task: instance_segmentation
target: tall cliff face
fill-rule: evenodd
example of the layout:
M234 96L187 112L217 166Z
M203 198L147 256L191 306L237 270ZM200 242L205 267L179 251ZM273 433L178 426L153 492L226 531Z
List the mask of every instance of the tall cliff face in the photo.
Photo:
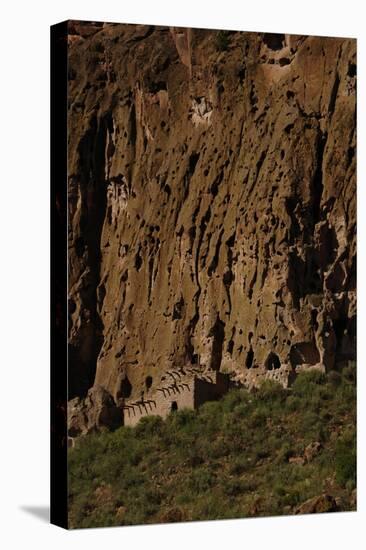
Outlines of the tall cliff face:
M356 138L355 131L356 41L349 39L262 34L110 24L102 24L69 23L69 372L70 396L83 395L94 383L107 389L115 397L138 397L143 389L153 391L168 369L190 363L233 372L243 383L252 384L270 372L281 380L300 368L323 364L327 370L355 355L355 304Z

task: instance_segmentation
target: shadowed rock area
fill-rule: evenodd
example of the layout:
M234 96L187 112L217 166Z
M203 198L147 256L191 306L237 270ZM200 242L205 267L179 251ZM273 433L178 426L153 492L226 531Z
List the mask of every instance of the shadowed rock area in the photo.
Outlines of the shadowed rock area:
M83 398L92 387L105 389L115 400L136 399L156 392L167 371L193 364L205 369L229 372L236 381L250 387L269 377L287 385L300 370L313 367L329 370L355 358L356 280L356 125L356 40L349 39L127 25L69 22L69 180L69 398Z

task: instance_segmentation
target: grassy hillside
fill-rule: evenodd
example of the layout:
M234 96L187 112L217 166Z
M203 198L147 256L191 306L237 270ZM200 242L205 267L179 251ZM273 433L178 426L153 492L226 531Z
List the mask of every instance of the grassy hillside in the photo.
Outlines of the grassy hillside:
M284 390L274 383L264 383L255 394L244 390L232 390L220 401L207 403L197 411L185 410L172 413L166 422L157 417L144 418L134 429L125 427L111 433L93 434L81 439L69 453L69 495L70 527L92 527L101 526L291 514L308 499L323 494L332 496L338 510L355 510L356 458L356 369L352 364L341 373L331 372L327 377L315 371L300 374L291 390Z

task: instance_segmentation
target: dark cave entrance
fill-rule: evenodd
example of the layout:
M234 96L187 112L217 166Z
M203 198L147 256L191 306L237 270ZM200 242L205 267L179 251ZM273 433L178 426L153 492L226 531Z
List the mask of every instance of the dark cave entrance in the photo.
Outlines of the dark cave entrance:
M209 333L209 337L213 337L210 368L214 370L219 370L220 368L222 358L223 346L225 335L225 329L224 331L225 323L219 319L219 315L217 315L217 318L214 324Z
M341 362L345 360L355 360L356 356L356 317L349 318L345 317L333 320L333 327L336 339L336 362Z
M132 392L132 386L127 376L122 380L120 388L120 393L121 397L126 398L130 397L130 396Z
M285 36L284 34L274 33L264 33L263 37L263 41L270 50L277 51L283 49L285 41Z
M302 342L295 344L291 347L289 355L291 366L296 369L300 365L307 364L311 365L315 365L320 362L320 354L315 341L311 342Z
M249 369L253 366L254 353L252 348L250 348L247 354L246 360L245 363L246 368Z
M281 367L281 363L279 358L278 355L272 352L271 352L266 360L265 365L266 370L273 370L278 369Z

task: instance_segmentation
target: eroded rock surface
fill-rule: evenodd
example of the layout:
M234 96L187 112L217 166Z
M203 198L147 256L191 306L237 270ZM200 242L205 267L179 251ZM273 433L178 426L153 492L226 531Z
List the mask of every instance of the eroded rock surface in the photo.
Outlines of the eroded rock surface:
M105 388L116 399L133 399L156 389L167 370L189 364L235 372L236 378L249 386L268 376L286 383L297 370L312 367L329 369L355 356L356 152L355 130L356 42L350 39L230 32L223 47L216 31L145 26L71 22L69 41L69 285L70 398L85 395L94 384Z
M68 432L69 438L73 438L90 433L96 430L117 428L122 425L123 421L121 410L116 405L112 396L102 387L95 386L88 391L86 398L81 399L77 397L68 402Z

